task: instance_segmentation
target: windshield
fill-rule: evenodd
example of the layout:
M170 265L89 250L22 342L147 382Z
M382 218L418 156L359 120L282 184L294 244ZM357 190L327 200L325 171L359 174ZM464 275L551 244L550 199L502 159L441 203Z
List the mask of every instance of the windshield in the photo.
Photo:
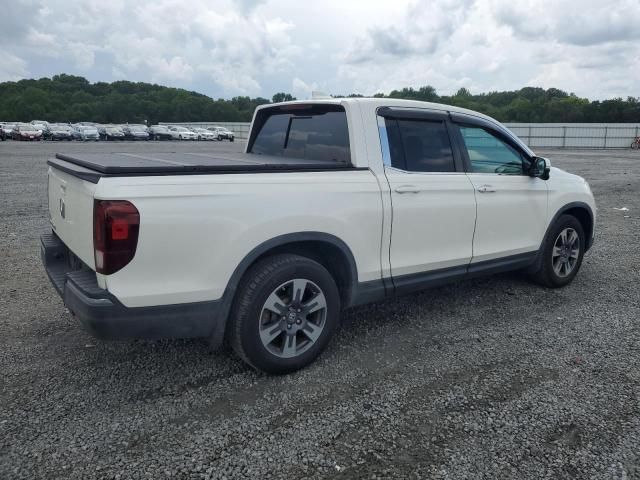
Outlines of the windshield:
M120 128L116 127L107 127L105 130L110 133L121 133L122 131Z
M154 126L152 127L151 127L154 131L159 132L167 132L167 127L161 126Z
M146 132L145 128L140 126L131 126L129 127L132 132Z

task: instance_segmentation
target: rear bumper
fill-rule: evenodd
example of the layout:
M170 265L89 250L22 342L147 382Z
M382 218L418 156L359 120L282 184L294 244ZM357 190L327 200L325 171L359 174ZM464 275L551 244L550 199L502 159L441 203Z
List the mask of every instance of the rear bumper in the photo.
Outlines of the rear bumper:
M98 286L95 272L85 267L79 270L72 269L70 259L72 255L64 243L54 233L41 235L41 256L47 275L66 306L90 333L101 339L151 339L209 337L215 345L221 343L224 334L225 318L222 300L181 304L130 308L125 306L106 290L102 289Z

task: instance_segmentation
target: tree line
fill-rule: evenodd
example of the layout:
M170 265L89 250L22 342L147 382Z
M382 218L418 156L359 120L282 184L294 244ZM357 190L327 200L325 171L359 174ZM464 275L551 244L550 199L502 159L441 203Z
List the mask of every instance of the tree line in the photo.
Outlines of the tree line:
M259 97L237 96L230 99L213 99L200 93L148 83L123 81L91 83L83 77L63 74L49 78L31 79L0 83L0 121L30 121L35 119L56 122L94 121L100 123L137 123L217 121L240 122L250 121L254 110L258 105L295 99L290 93L278 92L270 99ZM555 88L526 87L519 90L473 94L463 87L453 95L439 95L431 85L415 89L410 87L392 91L387 95L379 93L373 96L437 102L464 107L484 113L504 122L640 122L640 97L617 98L601 101L592 101ZM347 97L359 97L362 95L352 94Z

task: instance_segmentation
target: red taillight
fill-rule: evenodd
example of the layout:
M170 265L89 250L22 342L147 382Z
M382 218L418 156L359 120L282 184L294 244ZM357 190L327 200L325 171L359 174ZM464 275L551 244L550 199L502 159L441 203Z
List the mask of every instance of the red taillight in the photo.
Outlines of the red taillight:
M136 252L140 220L139 213L135 206L131 202L120 200L94 200L94 249L96 272L107 275L113 274L128 264L133 258Z

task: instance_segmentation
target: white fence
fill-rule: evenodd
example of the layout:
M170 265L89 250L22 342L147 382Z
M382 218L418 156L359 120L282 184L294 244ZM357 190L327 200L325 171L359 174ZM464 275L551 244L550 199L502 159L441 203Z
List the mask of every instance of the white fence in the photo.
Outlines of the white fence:
M635 124L621 123L521 123L506 123L505 125L528 145L533 148L539 147L564 148L629 148L634 138L640 135L640 123ZM241 122L195 122L174 124L190 127L199 127L206 128L214 126L222 126L234 132L238 139L247 139L250 124Z
M629 148L634 138L640 135L640 124L624 124L616 123L603 124L595 123L569 123L565 124L555 123L506 123L505 125L515 134L532 148L539 147L572 148Z

